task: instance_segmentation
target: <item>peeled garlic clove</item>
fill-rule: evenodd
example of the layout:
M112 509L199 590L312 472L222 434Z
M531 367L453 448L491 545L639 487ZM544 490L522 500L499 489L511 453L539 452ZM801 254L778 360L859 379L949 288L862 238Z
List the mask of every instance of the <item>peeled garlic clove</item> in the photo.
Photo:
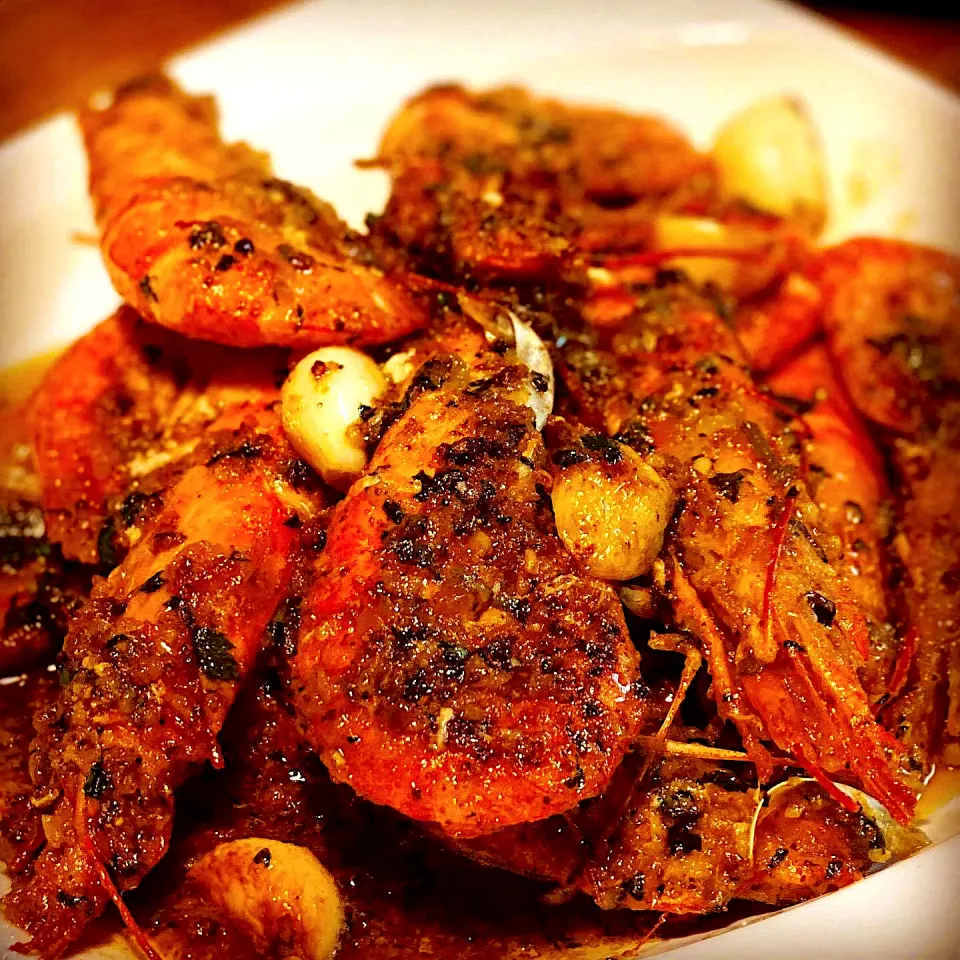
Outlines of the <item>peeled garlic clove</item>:
M510 318L514 336L517 359L529 369L532 379L527 405L534 412L537 430L542 430L554 405L555 381L553 367L549 352L545 344L529 325L521 321L511 313Z
M333 877L308 849L288 843L254 837L222 843L201 857L189 870L190 879L204 888L211 903L247 930L264 955L302 960L329 960L335 955L343 921L342 903Z
M558 533L565 546L587 572L602 579L617 581L631 580L647 571L662 548L665 530L674 506L674 494L669 484L631 448L619 444L621 454L618 462L610 463L603 459L590 460L563 467L555 476L551 495Z
M312 352L301 360L287 378L281 393L282 420L286 433L301 456L332 486L344 491L365 467L367 458L357 431L351 429L359 420L361 407L374 405L387 389L387 380L375 362L361 352L345 347L325 347Z
M762 100L738 113L724 124L716 136L712 152L724 197L741 199L756 209L782 217L800 220L814 230L822 227L827 212L825 165L819 138L802 104L794 99L782 96Z

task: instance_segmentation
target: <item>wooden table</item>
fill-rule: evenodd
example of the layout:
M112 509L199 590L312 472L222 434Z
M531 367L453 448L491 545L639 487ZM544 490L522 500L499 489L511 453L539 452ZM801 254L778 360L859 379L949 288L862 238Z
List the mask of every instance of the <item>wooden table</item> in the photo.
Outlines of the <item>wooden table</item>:
M231 26L281 4L280 0L57 0L0 0L0 140L60 110L78 106L92 93L156 67L173 54L201 42ZM960 91L960 20L869 14L812 2L816 8L855 33Z

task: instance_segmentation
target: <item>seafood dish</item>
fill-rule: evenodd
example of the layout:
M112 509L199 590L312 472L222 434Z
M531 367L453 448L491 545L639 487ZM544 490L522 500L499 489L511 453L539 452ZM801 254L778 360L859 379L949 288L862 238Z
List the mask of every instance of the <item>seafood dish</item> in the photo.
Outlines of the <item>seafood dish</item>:
M797 100L767 97L728 119L706 151L662 118L555 101L518 87L432 86L403 104L362 166L387 173L390 199L357 231L314 194L279 177L259 149L222 139L215 102L154 75L128 84L79 115L103 262L123 306L57 357L29 396L0 410L1 677L0 858L12 883L0 910L23 934L14 951L53 960L122 930L132 951L146 958L631 956L647 942L808 900L849 884L924 847L916 803L935 770L960 764L960 259L901 240L860 237L825 246L826 171L814 123Z

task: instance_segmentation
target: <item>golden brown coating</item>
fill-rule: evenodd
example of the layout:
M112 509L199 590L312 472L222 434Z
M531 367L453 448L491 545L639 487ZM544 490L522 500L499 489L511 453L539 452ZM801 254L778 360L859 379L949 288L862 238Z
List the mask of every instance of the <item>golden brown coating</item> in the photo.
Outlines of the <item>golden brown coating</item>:
M277 400L287 361L281 351L235 351L190 341L143 321L131 308L124 307L74 344L51 368L29 403L27 414L48 534L68 556L110 570L137 536L137 525L149 519L155 507L154 492L170 483L209 426L218 420L221 427L235 426L247 413L257 413Z
M284 345L313 346L344 343L376 344L397 338L426 323L426 316L403 285L391 280L356 254L356 241L330 207L307 192L273 176L267 158L243 144L227 145L221 140L212 98L187 96L165 77L138 80L117 92L110 107L86 110L79 117L90 162L90 184L106 267L120 296L146 318L193 337L235 346Z
M585 251L641 246L651 239L651 217L657 210L703 208L716 194L710 159L694 150L684 136L660 119L599 108L570 106L557 101L535 98L520 88L506 87L475 94L457 86L434 87L412 99L392 121L381 141L377 160L393 177L393 191L383 217L376 222L375 235L399 243L423 270L484 278L542 278Z

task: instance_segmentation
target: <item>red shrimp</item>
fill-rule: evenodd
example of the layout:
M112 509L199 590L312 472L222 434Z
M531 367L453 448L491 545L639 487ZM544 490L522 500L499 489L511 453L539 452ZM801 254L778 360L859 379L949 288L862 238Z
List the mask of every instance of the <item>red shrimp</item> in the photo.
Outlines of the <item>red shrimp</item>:
M894 628L895 611L890 608L887 593L888 564L886 538L889 531L889 492L884 461L863 421L853 407L823 345L817 343L789 361L766 381L777 397L798 403L810 435L806 443L805 476L822 515L824 527L839 535L842 554L837 560L850 574L849 585L868 619L870 654L864 681L875 703L887 698L894 678L894 667L904 641L898 643Z
M482 335L439 337L439 351L412 380L397 421L386 433L367 470L333 512L313 591L305 602L295 667L300 713L333 778L349 783L360 795L417 819L434 822L450 836L467 838L559 813L602 790L631 744L645 708L637 692L638 655L628 635L617 595L603 582L580 575L557 535L550 508L544 445L525 402L531 383L531 373L485 347Z
M722 717L734 721L763 776L772 770L762 741L771 741L826 783L826 774L853 774L902 821L909 818L916 798L894 773L896 745L876 722L857 673L867 652L866 620L844 573L825 548L831 534L800 473L802 438L788 426L792 416L753 383L734 335L710 307L684 287L664 282L635 295L634 310L593 349L615 373L611 377L578 376L575 360L564 369L565 395L577 398L576 417L585 411L638 450L655 450L673 469L672 480L683 507L665 544L675 620L699 638L712 676L712 693ZM571 343L560 352L570 357L575 348Z
M82 111L80 121L90 163L90 182L105 263L118 294L146 318L187 335L234 346L284 345L375 344L396 339L425 324L429 318L402 284L390 279L355 252L359 242L329 207L306 191L274 177L266 157L243 144L226 145L219 136L215 106L210 98L189 96L164 77L141 79L119 90L108 108Z
M278 418L264 415L259 423L248 420L240 430L215 433L198 451L194 463L162 497L163 504L124 560L106 579L100 580L71 625L64 648L63 689L55 704L36 718L38 735L31 748L32 805L43 813L46 844L29 875L17 881L2 905L9 920L27 931L33 940L19 946L46 957L59 957L106 904L111 886L123 891L136 886L167 850L173 813L173 790L203 762L221 763L217 736L241 682L260 651L265 631L290 576L297 533L288 522L293 512L276 491L292 460L288 446L278 439Z
M875 425L893 471L896 506L894 547L905 572L902 615L906 630L895 686L904 686L901 694L886 710L883 718L907 748L909 771L924 774L945 746L960 739L960 542L960 404L957 399L960 382L960 260L945 253L896 241L858 238L823 254L820 283L824 291L824 324L835 363L859 411Z

